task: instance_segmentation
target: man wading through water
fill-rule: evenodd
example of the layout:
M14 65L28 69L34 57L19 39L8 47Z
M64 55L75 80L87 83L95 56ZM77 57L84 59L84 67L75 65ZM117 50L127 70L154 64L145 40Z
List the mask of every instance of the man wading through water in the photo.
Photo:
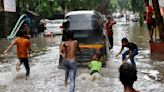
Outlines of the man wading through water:
M67 86L68 82L68 76L70 79L70 92L74 92L75 86L75 79L77 67L76 62L76 53L79 49L80 51L78 44L79 43L75 40L74 40L73 36L73 32L69 31L65 34L67 35L66 38L67 40L62 43L60 49L60 53L64 59L65 73L65 86Z

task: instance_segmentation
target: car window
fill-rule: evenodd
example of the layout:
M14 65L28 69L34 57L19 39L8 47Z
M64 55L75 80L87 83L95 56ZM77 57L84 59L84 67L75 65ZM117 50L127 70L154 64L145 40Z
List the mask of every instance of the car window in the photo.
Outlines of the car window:
M102 38L102 25L101 27L102 21L101 16L99 16L95 14L80 14L76 15L70 15L65 17L65 20L69 21L69 25L67 29L68 30L70 30L74 32L74 38L80 42L81 43L90 43L101 42ZM64 38L63 39L64 41Z
M69 30L84 30L88 29L89 30L94 29L92 28L92 24L91 17L93 15L82 14L78 14L80 15L71 15L65 18L69 21L70 21L69 28Z
M53 20L52 23L55 24L62 24L63 22L63 20Z

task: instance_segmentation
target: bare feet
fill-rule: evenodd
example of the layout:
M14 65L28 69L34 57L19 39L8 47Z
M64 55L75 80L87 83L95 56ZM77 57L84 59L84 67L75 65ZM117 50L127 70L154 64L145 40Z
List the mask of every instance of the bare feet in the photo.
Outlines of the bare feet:
M95 81L96 79L95 75L94 77L93 75L92 81Z
M26 76L26 80L30 79L29 78L29 76Z
M32 64L31 60L29 63L30 67Z
M65 81L65 87L67 87L68 83L68 81Z
M20 68L21 70L19 63L17 63L16 66L16 71L19 72Z

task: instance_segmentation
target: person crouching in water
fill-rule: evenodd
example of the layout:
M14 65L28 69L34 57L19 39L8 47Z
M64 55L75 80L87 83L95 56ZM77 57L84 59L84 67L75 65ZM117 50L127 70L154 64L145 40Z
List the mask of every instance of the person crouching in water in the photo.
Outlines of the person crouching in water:
M138 92L140 91L136 91L133 87L134 82L137 80L137 71L136 67L135 67L132 65L128 63L124 63L120 66L119 71L119 78L124 87L124 92Z
M134 59L134 57L138 54L138 50L137 45L131 42L129 42L127 38L123 38L121 41L122 43L122 47L120 51L116 56L117 57L120 53L121 55L122 50L123 52L124 47L127 47L129 49L122 54L122 58L123 62L127 62L128 59L130 59L132 65L136 66ZM125 56L129 55L128 56L128 57Z
M102 67L102 62L100 61L101 57L101 55L99 54L94 54L93 56L93 60L89 63L88 67L89 67L91 71L90 75L91 73L91 75L95 73L99 73Z

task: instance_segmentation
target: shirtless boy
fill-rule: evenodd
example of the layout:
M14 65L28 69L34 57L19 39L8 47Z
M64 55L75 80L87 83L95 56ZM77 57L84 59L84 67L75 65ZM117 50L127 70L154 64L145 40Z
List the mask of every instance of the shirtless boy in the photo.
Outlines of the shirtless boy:
M78 43L77 41L73 39L73 32L69 31L67 33L67 41L64 41L61 45L60 49L60 53L63 57L64 58L65 74L65 86L67 86L68 82L68 77L70 77L70 92L74 92L75 84L75 79L77 67L76 62L76 53L79 49Z

